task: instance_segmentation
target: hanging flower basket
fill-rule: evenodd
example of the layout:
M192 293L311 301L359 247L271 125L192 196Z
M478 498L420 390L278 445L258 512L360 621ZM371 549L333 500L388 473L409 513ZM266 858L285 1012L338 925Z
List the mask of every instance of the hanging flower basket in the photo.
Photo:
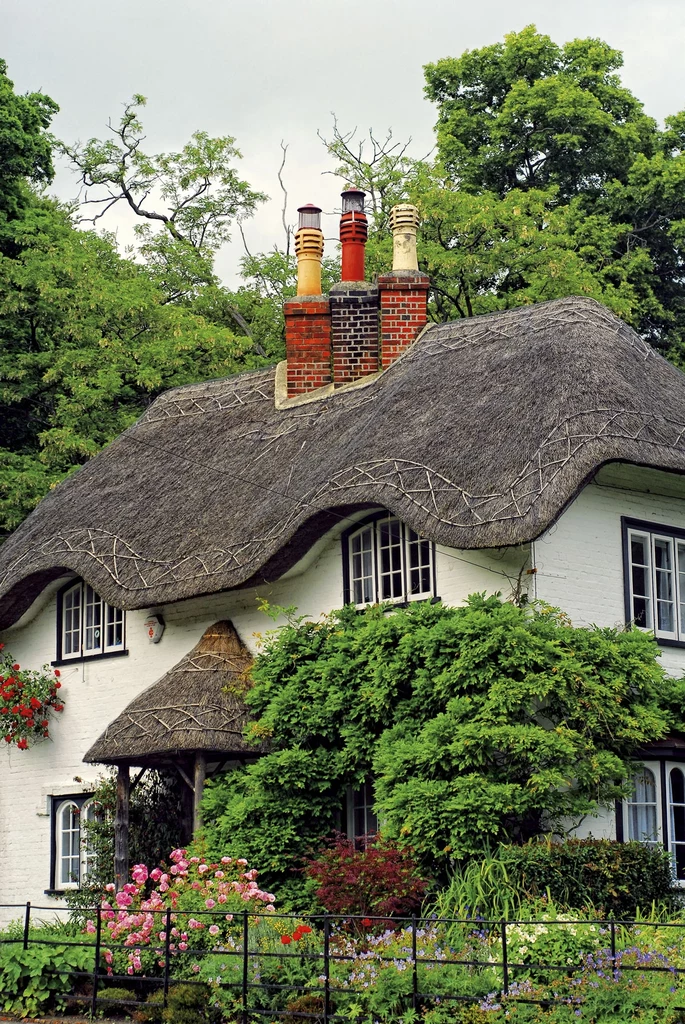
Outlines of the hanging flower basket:
M7 744L13 744L23 751L38 741L49 737L49 725L52 714L62 712L65 704L58 693L61 686L59 670L51 671L47 665L40 670L22 669L12 658L10 654L3 651L4 645L0 644L0 734Z

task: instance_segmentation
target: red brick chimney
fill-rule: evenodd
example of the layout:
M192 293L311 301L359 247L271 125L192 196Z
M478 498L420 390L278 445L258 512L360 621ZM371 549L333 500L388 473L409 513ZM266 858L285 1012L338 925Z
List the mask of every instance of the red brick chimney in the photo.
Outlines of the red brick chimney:
M427 322L428 277L419 271L416 250L416 233L419 221L418 210L407 203L394 207L390 217L393 234L393 271L379 277L377 285L364 282L364 253L368 230L364 207L364 193L350 188L342 193L343 203L340 230L342 253L342 281L331 288L329 297L321 294L321 258L323 251L323 237L320 227L320 209L310 206L300 208L300 225L295 239L298 259L298 295L284 304L287 363L286 374L286 398L294 398L330 385L342 386L386 368L414 341Z

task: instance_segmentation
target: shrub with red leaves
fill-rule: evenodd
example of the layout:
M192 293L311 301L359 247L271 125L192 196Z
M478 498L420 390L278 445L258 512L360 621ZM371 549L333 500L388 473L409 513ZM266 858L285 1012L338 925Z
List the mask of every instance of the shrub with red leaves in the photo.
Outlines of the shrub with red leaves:
M419 911L429 884L427 880L421 877L411 851L379 836L364 848L357 848L354 842L343 836L338 836L333 843L316 858L309 861L305 869L306 876L316 884L315 895L327 913L342 915L367 915L371 917L407 916Z

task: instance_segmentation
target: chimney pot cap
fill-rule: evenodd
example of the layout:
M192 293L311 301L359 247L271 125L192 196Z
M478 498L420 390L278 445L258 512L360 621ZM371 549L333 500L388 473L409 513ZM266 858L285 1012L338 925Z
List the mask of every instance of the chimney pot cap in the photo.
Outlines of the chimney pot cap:
M344 213L352 211L364 213L364 207L365 191L353 188L345 189L341 194L342 202L342 212Z
M313 204L309 203L298 208L299 219L298 230L305 227L320 229L321 209Z

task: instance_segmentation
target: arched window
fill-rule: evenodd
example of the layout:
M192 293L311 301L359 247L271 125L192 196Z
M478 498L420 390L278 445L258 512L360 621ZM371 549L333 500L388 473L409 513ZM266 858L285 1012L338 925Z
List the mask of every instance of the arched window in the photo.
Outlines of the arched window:
M345 563L346 591L345 600L361 607L367 604L386 602L402 602L435 596L433 543L418 535L413 529L394 517L382 513L346 535Z
M80 843L80 884L84 883L95 865L95 856L92 844L89 840L87 830L82 827ZM91 798L82 806L80 818L82 826L102 819L102 808L100 804Z
M628 820L628 839L637 841L656 846L659 842L657 794L656 780L653 772L648 768L644 768L633 777L633 793L627 802Z
M669 844L673 867L674 876L678 879L685 879L685 775L680 767L672 767L669 773Z
M74 801L69 800L62 803L57 807L55 836L56 840L56 860L55 881L56 889L78 888L80 881L80 862L81 858L80 835L80 809Z
M107 604L91 586L83 581L78 581L61 592L59 606L59 628L60 648L57 653L58 660L79 658L124 652L125 614L123 610Z

